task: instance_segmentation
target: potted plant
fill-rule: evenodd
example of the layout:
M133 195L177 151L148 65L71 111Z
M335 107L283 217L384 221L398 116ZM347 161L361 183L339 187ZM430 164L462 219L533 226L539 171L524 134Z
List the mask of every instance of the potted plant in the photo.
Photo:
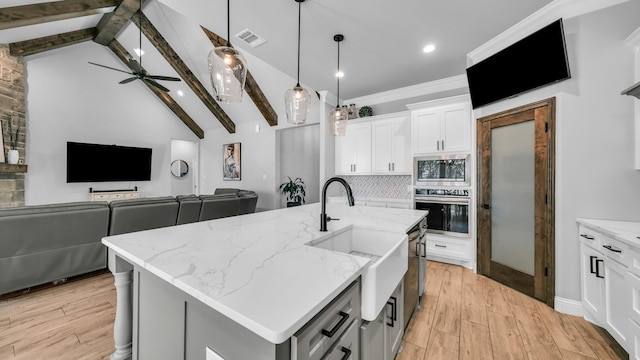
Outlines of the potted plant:
M287 176L288 181L281 184L279 188L282 194L286 195L287 201L287 207L297 206L302 204L306 201L304 199L306 194L305 191L305 184L301 178L297 178L294 180Z

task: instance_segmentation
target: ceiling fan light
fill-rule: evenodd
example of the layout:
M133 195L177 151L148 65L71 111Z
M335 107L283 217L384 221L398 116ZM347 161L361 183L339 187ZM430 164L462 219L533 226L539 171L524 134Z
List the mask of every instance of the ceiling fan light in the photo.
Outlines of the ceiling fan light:
M208 61L210 74L214 95L217 101L228 103L238 103L242 101L243 90L246 78L247 70L246 61L243 55L232 47L226 46L215 47L209 54Z
M331 135L336 136L345 136L346 134L348 118L348 114L346 108L336 107L330 111L328 116L329 122L329 128Z
M298 85L287 90L285 94L285 105L287 120L289 123L296 124L303 124L306 122L310 101L310 96L309 91Z

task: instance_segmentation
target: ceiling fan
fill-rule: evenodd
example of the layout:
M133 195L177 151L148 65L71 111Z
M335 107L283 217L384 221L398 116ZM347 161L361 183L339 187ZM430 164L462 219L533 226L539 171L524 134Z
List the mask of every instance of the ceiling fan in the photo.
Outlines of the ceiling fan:
M140 18L139 22L140 26L139 39L139 48L140 60L139 64L135 59L129 59L129 66L133 71L130 72L107 66L91 62L88 63L90 64L133 75L132 77L120 81L119 84L125 84L133 81L139 79L150 85L168 93L170 90L154 80L173 81L181 81L180 78L166 76L152 75L147 72L142 66L142 24L142 0L140 0L140 5L139 13Z

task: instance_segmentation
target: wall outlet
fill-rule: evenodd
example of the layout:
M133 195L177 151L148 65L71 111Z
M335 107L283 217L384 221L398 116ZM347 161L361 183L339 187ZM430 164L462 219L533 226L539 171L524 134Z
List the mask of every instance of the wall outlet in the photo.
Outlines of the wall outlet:
M206 360L227 360L221 356L211 349L212 348L207 347L206 350Z

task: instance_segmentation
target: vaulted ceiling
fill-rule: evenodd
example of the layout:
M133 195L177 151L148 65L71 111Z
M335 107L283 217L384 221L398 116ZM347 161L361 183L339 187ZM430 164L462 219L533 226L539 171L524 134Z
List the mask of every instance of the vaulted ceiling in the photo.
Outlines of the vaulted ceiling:
M508 0L397 1L369 0L307 0L302 3L301 59L300 82L312 92L322 90L335 91L336 84L337 48L333 38L336 33L343 33L346 39L341 44L341 68L345 75L340 84L340 98L348 99L462 74L466 67L466 54L551 2L551 0L530 0L523 2ZM144 67L151 73L180 77L227 131L234 132L234 122L211 97L206 58L209 51L227 35L226 0L144 0L142 22L136 16L140 0L3 0L0 9L0 43L10 43L15 54L28 54L92 40L109 47L120 60L131 58L132 49L138 46L138 25L145 35L143 50L155 46L159 55L144 59ZM233 46L262 60L291 77L296 77L298 3L294 0L245 0L231 2L229 32ZM255 79L249 76L247 94L270 126L277 124L277 116ZM155 94L199 137L204 136L201 128L190 118L186 109L173 100L174 92L166 93L161 91ZM254 48L233 36L248 28L267 41ZM436 45L436 50L429 54L422 53L422 47L429 43ZM126 62L111 62L104 65L126 69ZM171 72L166 74L167 64L171 64Z

